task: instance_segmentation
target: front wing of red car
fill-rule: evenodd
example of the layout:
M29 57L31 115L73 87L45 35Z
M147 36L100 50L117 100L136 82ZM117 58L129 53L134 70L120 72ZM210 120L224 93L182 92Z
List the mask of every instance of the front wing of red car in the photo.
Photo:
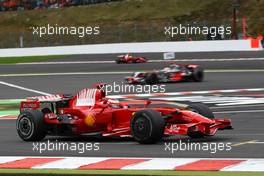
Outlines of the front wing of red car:
M232 129L231 122L231 120L227 119L213 119L211 120L215 122L213 124L203 123L196 123L178 124L170 124L166 125L164 133L166 135L187 135L193 133L199 133L205 136L213 136L218 130L231 129Z

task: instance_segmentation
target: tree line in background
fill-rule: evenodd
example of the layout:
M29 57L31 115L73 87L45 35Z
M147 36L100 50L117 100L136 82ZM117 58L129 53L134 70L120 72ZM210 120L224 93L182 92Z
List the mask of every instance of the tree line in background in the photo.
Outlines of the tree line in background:
M86 5L92 4L109 2L114 1L119 1L117 0L0 0L0 11L7 11L26 10L38 9L47 8L57 8L73 6Z

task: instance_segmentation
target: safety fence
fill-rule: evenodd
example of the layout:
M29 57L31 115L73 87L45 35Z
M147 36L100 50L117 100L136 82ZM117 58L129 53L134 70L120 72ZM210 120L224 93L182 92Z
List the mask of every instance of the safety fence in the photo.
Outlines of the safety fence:
M232 35L229 33L221 35L219 34L215 37L211 38L209 36L212 32L208 34L203 33L195 34L180 34L180 31L176 32L172 35L166 32L166 28L171 27L178 27L182 26L189 27L201 27L207 26L208 28L213 27L232 27L232 21L202 22L189 22L181 23L173 19L164 19L160 20L140 21L111 22L111 23L104 22L95 24L89 24L88 26L100 26L100 31L99 35L91 35L83 37L80 37L76 35L46 35L41 37L33 34L33 30L29 28L22 28L18 30L14 29L12 32L6 31L0 31L0 48L34 47L53 46L76 45L90 44L111 43L141 42L166 41L186 41L191 40L195 41L202 40L227 40L232 38ZM238 33L241 34L241 27L238 27Z

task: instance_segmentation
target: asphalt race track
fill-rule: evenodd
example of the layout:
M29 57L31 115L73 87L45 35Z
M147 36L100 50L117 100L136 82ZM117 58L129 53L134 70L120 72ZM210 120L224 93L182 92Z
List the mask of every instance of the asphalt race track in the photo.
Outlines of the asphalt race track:
M79 137L48 137L42 142L47 143L49 139L50 142L81 143L99 143L100 149L95 151L86 151L83 153L76 151L43 151L41 154L38 150L33 150L33 143L20 141L16 133L15 124L15 120L0 120L0 156L77 156L148 157L199 157L208 158L212 157L223 158L263 158L264 132L263 128L264 122L264 91L255 91L247 91L194 95L188 95L165 97L150 97L153 98L167 98L173 100L200 102L200 101L208 104L214 112L216 117L231 118L233 124L234 130L219 131L216 136L199 139L193 139L183 136L176 136L163 139L160 143L153 145L141 145L128 138L105 138L101 139L87 136ZM56 61L65 63L35 64L0 65L0 81L47 93L73 93L83 88L91 86L96 83L103 82L108 83L115 82L122 83L124 77L129 75L131 71L148 70L165 67L168 63L162 62L154 62L143 64L136 64L120 65L113 63L89 63L89 61L112 61L116 55L91 55L87 56L81 55L63 58ZM184 83L172 83L166 84L166 92L185 92L215 90L264 88L264 60L259 59L264 57L264 51L257 52L236 52L214 53L179 53L176 57L178 63L196 63L201 65L206 69L205 81L201 83L188 82ZM208 144L220 144L218 143L230 144L231 150L204 151L198 150L172 151L165 147L169 145L176 147L182 143L186 145L191 143ZM39 94L25 90L0 84L0 99L13 99L24 98L28 96L34 96ZM162 54L143 54L151 60L157 60L162 59ZM210 61L199 61L199 59L211 59ZM80 61L80 63L72 63L72 62ZM242 60L236 60L240 58L245 58ZM190 59L198 59L194 61Z

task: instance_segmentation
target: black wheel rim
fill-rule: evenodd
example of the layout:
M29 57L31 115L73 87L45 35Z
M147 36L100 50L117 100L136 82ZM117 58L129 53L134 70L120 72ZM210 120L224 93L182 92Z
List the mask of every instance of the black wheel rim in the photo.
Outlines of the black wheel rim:
M150 123L148 119L143 117L140 117L136 119L134 125L134 133L135 137L142 139L144 139L150 136L150 132L151 128Z
M19 130L22 135L27 136L31 133L32 129L32 124L30 120L30 119L25 116L26 117L23 117L19 120L18 127Z

